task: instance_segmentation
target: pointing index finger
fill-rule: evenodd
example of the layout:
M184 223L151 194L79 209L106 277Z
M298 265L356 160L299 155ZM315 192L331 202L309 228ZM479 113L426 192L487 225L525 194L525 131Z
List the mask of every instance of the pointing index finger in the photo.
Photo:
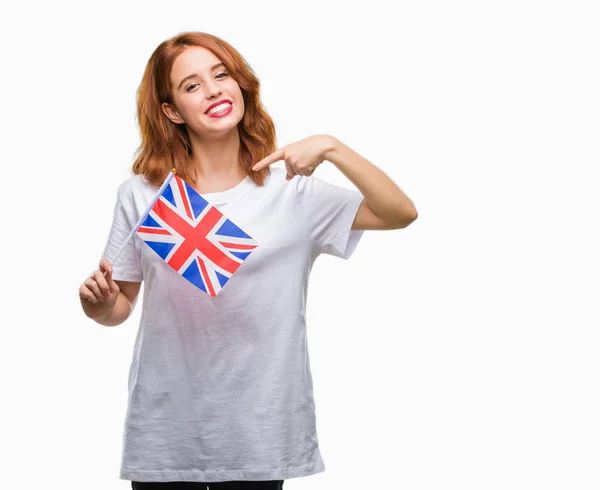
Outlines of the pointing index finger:
M263 159L253 166L252 169L256 171L257 170L264 168L264 167L273 163L276 161L283 159L283 150L279 149L274 152Z

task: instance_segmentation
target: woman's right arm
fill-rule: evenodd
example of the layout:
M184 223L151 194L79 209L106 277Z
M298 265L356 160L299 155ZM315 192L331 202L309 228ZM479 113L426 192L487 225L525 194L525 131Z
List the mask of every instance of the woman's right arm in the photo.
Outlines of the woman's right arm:
M124 322L132 312L141 286L141 282L117 281L112 280L112 266L108 260L103 259L100 264L100 268L96 271L80 286L79 293L83 310L86 315L98 323L105 326L115 326ZM104 271L108 272L106 276Z

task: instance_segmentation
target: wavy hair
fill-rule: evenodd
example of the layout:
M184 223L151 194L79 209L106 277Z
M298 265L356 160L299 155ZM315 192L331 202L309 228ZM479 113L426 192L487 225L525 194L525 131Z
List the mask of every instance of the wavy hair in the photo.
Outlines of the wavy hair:
M160 185L173 167L182 179L190 183L195 183L191 143L185 124L174 124L164 113L160 107L163 102L172 103L170 75L175 59L188 47L197 46L207 48L224 63L228 72L238 84L242 93L246 112L237 127L240 137L240 158L242 166L257 185L262 185L270 170L269 165L258 171L252 171L251 166L276 150L276 136L274 123L263 107L259 95L260 82L252 69L238 51L225 41L213 35L202 32L183 32L161 43L152 54L147 64L140 84L137 91L137 116L141 137L141 143L137 149L132 169L134 174L141 174L154 185Z

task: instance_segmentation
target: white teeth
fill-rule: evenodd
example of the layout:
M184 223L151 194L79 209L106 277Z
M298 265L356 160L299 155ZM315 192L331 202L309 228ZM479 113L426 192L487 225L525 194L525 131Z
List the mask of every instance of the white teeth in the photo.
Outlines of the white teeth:
M227 108L232 104L229 103L224 103L212 109L207 113L210 114L214 114L214 113L222 111Z

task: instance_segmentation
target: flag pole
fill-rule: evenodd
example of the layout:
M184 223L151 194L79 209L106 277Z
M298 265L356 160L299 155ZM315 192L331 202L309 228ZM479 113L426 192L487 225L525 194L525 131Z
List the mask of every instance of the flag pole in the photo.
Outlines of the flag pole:
M159 189L155 197L151 202L148 207L146 211L141 217L133 228L128 235L112 260L110 260L111 264L114 264L122 251L129 240L137 230L143 221L144 221L156 202L159 198L170 181L176 173L176 169L172 168L165 180ZM109 272L105 270L104 274L105 278L108 273Z

